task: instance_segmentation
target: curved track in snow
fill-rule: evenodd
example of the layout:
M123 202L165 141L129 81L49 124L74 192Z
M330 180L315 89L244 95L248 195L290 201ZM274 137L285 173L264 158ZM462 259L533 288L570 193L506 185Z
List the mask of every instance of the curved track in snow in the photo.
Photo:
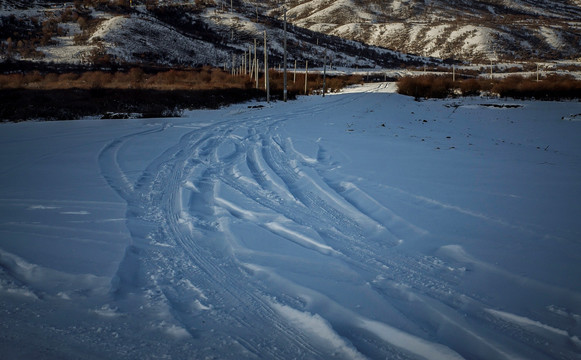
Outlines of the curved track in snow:
M433 257L399 250L402 239L430 240L431 234L411 219L402 217L354 183L340 178L341 164L324 144L316 143L316 156L300 152L283 125L293 119L284 114L263 116L260 109L186 133L179 142L152 161L134 184L118 164L118 152L128 140L165 130L163 126L116 139L98 155L101 172L110 185L127 203L127 223L132 239L116 277L110 305L121 313L136 313L147 323L188 339L194 350L193 357L288 359L293 358L346 358L452 359L471 358L504 359L533 358L578 358L579 339L540 323L524 324L529 319L496 310L503 301L458 286L467 269L457 264L467 263L507 284L542 290L551 298L567 297L572 302L581 301L578 294L540 283L521 284L523 279L472 258L460 246L444 246ZM349 94L293 112L292 117L323 117L328 109L347 108L365 94ZM439 206L418 195L392 189L395 196L423 208ZM560 349L546 348L541 344L546 337L570 344Z

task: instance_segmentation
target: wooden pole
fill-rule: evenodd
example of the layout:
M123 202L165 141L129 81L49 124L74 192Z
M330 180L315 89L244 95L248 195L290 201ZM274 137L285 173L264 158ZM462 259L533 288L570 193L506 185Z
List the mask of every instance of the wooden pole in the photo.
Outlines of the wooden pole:
M250 46L249 51L249 74L251 81L254 77L254 61L252 55L252 50Z
M322 96L325 97L326 89L326 76L327 58L327 53L325 50L324 63L323 81L323 92Z
M307 91L308 75L308 60L306 60L305 69L305 90L304 88L305 95L308 95Z
M265 76L265 89L267 93L267 102L270 102L270 93L269 84L268 63L267 42L267 34L265 29L264 34L264 56Z
M297 60L295 60L294 63L293 81L293 83L296 83L296 72L297 64Z
M286 6L284 9L284 45L283 64L284 68L283 79L283 101L287 103L287 25Z
M249 74L251 79L252 79L252 49L250 45L248 51L247 69L247 74Z
M259 86L258 72L258 68L257 49L257 39L254 39L254 54L255 78L256 85L257 90Z

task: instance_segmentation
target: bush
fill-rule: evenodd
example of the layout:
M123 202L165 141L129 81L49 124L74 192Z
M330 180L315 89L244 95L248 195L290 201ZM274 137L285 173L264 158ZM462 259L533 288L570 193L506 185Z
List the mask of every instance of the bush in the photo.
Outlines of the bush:
M481 85L479 81L475 79L466 79L468 80L461 81L459 84L460 91L463 96L472 96L479 95L482 89Z
M481 79L468 79L454 83L447 77L430 75L413 77L403 77L398 80L398 93L419 98L443 98L451 95L456 89L464 96L470 96L477 95L484 91L488 91L501 97L509 97L521 99L532 98L543 100L552 100L581 98L581 82L568 75L551 75L539 81L532 78L525 78L519 75L512 75L500 80Z
M433 75L420 75L422 76L412 77L409 76L400 78L397 83L398 87L398 93L419 98L445 98L451 95L454 88L454 83L449 77Z
M525 98L532 98L546 100L566 99L581 98L581 81L576 80L571 76L551 75L539 81L531 78L524 78L520 76L511 76L497 83L492 89L492 91L502 97L509 97L522 99Z

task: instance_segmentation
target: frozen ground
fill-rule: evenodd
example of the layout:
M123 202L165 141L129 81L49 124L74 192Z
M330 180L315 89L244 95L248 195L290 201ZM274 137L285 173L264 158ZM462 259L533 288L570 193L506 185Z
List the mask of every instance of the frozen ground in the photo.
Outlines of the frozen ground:
M262 108L239 105L216 111L194 111L179 119L5 123L0 125L0 350L4 358L90 359L165 358L362 359L581 359L581 102L504 101L478 98L419 102L393 93L392 83L361 86L339 95L302 98L294 102L267 104Z

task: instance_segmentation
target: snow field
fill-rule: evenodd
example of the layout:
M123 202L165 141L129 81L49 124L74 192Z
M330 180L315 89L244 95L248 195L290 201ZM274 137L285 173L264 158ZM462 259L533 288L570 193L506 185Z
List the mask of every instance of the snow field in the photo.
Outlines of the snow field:
M160 358L286 358L511 359L567 359L580 357L581 294L579 287L580 224L581 168L580 122L572 121L581 111L580 103L519 101L473 98L417 102L394 93L394 84L370 84L326 97L305 97L293 102L264 104L263 109L237 105L217 111L189 111L183 118L111 121L91 120L70 122L3 124L1 164L0 306L3 322L0 349L10 356L42 356L46 358Z

